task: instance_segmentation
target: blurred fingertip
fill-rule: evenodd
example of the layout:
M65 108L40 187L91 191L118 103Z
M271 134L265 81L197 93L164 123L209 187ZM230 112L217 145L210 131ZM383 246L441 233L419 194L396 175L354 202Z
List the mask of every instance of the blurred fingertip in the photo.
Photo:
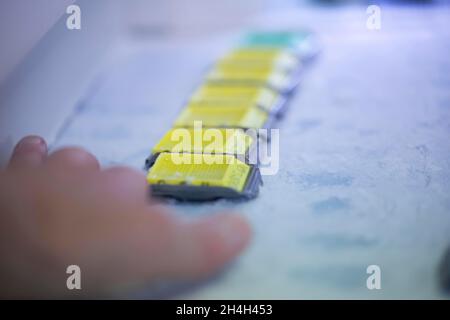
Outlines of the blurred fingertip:
M32 149L39 152L46 152L47 150L47 145L45 141L42 137L35 135L28 135L21 139L17 144L14 150L15 152L18 151L23 150L24 148L28 149Z
M250 240L252 231L250 226L246 218L239 214L233 213L222 213L210 218L212 219L208 221L208 226L212 232L213 232L222 239L224 245L231 251L236 251L238 252L246 246Z
M100 170L100 166L99 162L95 156L86 150L80 147L72 146L62 148L55 151L50 155L46 161L47 165L58 170L62 170L66 172L69 170L77 169L81 169L89 172L96 171ZM78 170L75 172L79 172Z
M45 141L42 137L35 135L30 135L23 138L18 142L13 151L10 161L9 166L32 166L41 164L43 160L47 154L47 145Z

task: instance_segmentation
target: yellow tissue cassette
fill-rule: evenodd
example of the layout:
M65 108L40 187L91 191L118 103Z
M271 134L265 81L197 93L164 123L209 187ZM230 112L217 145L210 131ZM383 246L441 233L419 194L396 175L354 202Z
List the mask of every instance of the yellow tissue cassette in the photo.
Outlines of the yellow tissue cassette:
M194 127L195 123L200 123L203 127L216 128L228 128L259 129L268 127L271 119L268 114L268 113L259 108L231 108L226 106L212 108L198 107L189 107L184 109L174 124L175 127Z
M211 200L219 198L251 198L257 195L261 181L260 173L257 167L249 165L240 161L231 155L223 155L224 162L219 163L215 163L214 155L206 154L194 154L160 153L147 173L147 182L151 185L152 194L156 196L165 196L174 197L183 200Z
M226 154L245 156L254 142L254 138L250 135L246 134L243 129L225 128L197 128L175 128L166 133L162 139L152 148L152 153L155 154L166 152L191 153Z
M168 153L162 153L156 160L154 164L151 168L147 176L147 181L151 184L167 184L176 185L185 184L197 186L217 186L231 188L239 192L243 190L248 174L250 170L250 166L238 160L230 155L225 155L225 163L217 164L209 164L207 160L212 160L213 155L203 154L188 154L192 161L184 160L185 163L178 163L176 157L180 154ZM201 159L196 161L194 157Z
M280 92L289 92L297 83L288 73L279 71L267 70L227 70L213 69L207 76L207 81L214 83L226 85L243 85L266 86Z
M267 48L253 48L239 48L230 52L222 58L219 62L225 64L229 63L232 61L235 63L239 62L244 63L248 63L268 65L287 70L291 71L299 69L301 67L301 63L299 59L295 54L290 51L285 49Z
M187 107L200 107L204 106L213 107L236 107L243 108L258 107L270 113L276 113L284 104L285 98L270 88L251 86L233 86L221 85L205 84L198 89L192 96Z

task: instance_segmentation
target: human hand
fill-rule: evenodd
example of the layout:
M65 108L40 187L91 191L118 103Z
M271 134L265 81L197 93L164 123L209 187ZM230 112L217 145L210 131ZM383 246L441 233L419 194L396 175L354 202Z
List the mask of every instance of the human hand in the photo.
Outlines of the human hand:
M28 136L18 143L7 168L0 172L0 296L10 298L35 298L106 297L161 279L193 280L206 277L218 271L246 247L250 237L250 228L241 216L229 213L215 215L189 222L172 215L168 210L149 197L149 189L143 174L125 167L118 167L101 170L98 162L94 156L80 148L65 148L48 155L45 140L36 136ZM81 270L81 290L75 293L66 288L66 268L70 265L78 265Z

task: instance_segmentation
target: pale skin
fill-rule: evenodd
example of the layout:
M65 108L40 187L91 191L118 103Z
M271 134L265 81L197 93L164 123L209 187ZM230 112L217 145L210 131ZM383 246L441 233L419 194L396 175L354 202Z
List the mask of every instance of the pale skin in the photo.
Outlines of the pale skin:
M231 213L212 214L206 217L192 221L182 220L149 196L149 190L143 173L124 167L102 169L94 156L83 149L73 147L61 149L49 154L44 139L37 136L27 136L18 143L7 167L0 174L0 298L43 298L108 297L122 295L158 280L194 280L203 279L219 271L245 248L251 236L249 225L242 216ZM81 290L68 290L66 268L70 265L79 265L82 273Z

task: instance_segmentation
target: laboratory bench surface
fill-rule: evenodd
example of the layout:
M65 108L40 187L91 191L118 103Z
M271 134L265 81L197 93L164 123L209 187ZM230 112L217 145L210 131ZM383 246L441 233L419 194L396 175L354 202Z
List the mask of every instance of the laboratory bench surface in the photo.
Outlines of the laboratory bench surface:
M248 249L218 277L175 295L182 298L375 298L446 298L438 288L437 268L444 251L450 244L450 13L449 7L407 6L381 7L381 30L375 31L366 29L366 7L351 7L337 8L310 8L277 12L251 20L251 26L290 28L307 26L316 32L322 42L322 51L306 73L300 87L292 98L288 112L275 126L280 129L280 159L278 174L264 177L264 184L257 199L248 202L168 203L178 214L194 217L227 210L242 212L252 224L253 238ZM153 41L125 40L117 51L117 57L93 83L92 87L78 104L55 138L52 148L74 143L83 146L98 156L104 165L125 164L141 169L151 148L171 126L187 97L201 81L207 67L221 54L235 45L235 37L230 33L208 39L179 41L163 40ZM366 285L368 265L378 265L381 270L381 290L368 290ZM141 297L153 297L152 290L146 290Z

